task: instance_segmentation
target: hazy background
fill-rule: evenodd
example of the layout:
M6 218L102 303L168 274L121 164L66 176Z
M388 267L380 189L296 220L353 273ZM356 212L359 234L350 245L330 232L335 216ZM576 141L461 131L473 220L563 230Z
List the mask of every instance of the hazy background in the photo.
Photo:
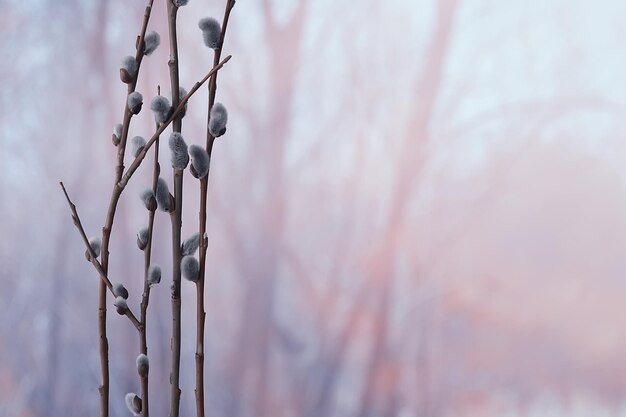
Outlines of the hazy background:
M233 58L219 75L218 99L230 109L228 132L214 147L209 194L209 245L207 275L206 392L210 417L489 417L626 416L626 257L625 121L626 111L626 2L618 0L363 0L359 1L301 0L236 0L224 49ZM97 416L100 378L96 323L97 275L83 257L83 248L57 182L64 180L90 235L100 234L112 185L115 151L110 139L113 125L121 121L126 89L117 76L121 57L133 53L145 5L144 0L0 0L0 416ZM149 312L152 416L167 416L168 402L170 311L168 273L171 264L169 216L158 212L154 260L165 269L163 282L153 290ZM142 283L143 256L134 243L137 230L148 220L137 194L150 182L148 163L140 169L123 195L113 231L110 277L128 286L131 306L137 311ZM111 416L126 416L123 394L140 389L134 363L139 348L135 331L110 305L108 326L111 357ZM193 0L179 12L181 84L188 88L210 69L213 53L202 44L197 19L210 15L222 18L224 0ZM194 416L195 286L183 281L182 414ZM150 28L161 32L163 44L142 66L138 89L149 101L159 83L169 96L164 0L157 0ZM188 143L204 143L207 92L204 87L191 101L183 132ZM184 237L197 230L199 182L185 173ZM129 134L150 137L154 121L146 105ZM171 183L168 149L163 145L163 176Z

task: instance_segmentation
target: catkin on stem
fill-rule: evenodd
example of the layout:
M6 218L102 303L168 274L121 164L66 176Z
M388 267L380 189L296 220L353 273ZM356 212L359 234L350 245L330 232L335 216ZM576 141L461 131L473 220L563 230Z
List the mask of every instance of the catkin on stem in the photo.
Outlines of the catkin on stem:
M192 282L197 282L199 275L199 262L195 257L191 255L187 255L182 258L181 263L181 271L184 278Z
M221 26L219 22L214 18L210 17L205 17L198 22L198 26L201 30L203 35L203 39L206 46L212 49L217 49L219 46L221 34Z
M171 151L171 160L173 168L181 170L185 169L188 164L189 160L188 149L183 137L179 132L172 132L169 139L169 147Z
M137 234L137 246L138 246L140 250L144 250L146 248L148 241L149 232L148 227L145 226L141 228Z
M134 56L125 56L122 60L122 64L120 70L120 77L122 81L127 84L131 83L135 78L137 74L138 70L138 64Z
M160 43L160 35L154 31L150 31L145 34L144 39L144 54L149 55L156 50Z
M123 125L118 123L114 127L112 137L112 141L114 145L114 146L118 146L121 140Z
M209 170L210 164L210 158L207 152L203 147L194 144L189 147L189 154L191 158L191 164L190 171L194 177L200 179L206 176Z
M140 353L136 359L137 370L139 375L142 377L144 377L148 376L149 370L149 360L146 354Z
M130 392L132 393L127 393L125 397L125 402L128 409L134 416L136 416L140 414L142 409L142 402L140 397L134 393Z
M154 192L151 188L146 188L141 192L140 197L143 202L146 209L150 211L154 211L156 209L157 205L156 198Z
M151 109L154 113L156 122L159 123L164 123L167 119L171 110L171 104L169 100L164 96L158 95L153 98L151 102Z
M150 286L160 283L161 279L161 270L160 266L156 264L151 264L148 270L148 282Z
M143 149L146 144L146 142L144 138L140 136L134 136L131 140L131 151L133 156L137 158L138 155Z
M210 115L209 130L211 134L216 138L222 136L226 131L226 126L228 118L228 114L225 106L221 103L215 103L211 110Z
M134 91L128 95L127 100L127 104L130 111L132 113L136 115L137 114L141 111L143 103L143 97L140 92Z
M173 209L172 204L172 200L167 183L163 178L159 177L157 183L156 194L156 198L158 207L161 211L168 212Z
M183 256L192 255L195 253L199 246L200 240L200 235L198 231L186 239L183 243L181 248L181 252Z
M114 283L112 289L113 293L115 297L121 297L125 299L128 299L129 294L127 290L122 283Z
M182 101L182 100L188 93L186 89L182 87L179 87L179 102ZM183 110L179 113L180 117L183 118L186 114L188 103L185 103Z
M89 243L91 248L95 254L96 259L100 256L101 248L101 238L99 237L93 237L89 239ZM88 253L86 253L87 258L89 259L90 257Z
M128 312L128 307L126 299L121 296L117 296L114 302L114 305L118 314L123 315L124 315Z

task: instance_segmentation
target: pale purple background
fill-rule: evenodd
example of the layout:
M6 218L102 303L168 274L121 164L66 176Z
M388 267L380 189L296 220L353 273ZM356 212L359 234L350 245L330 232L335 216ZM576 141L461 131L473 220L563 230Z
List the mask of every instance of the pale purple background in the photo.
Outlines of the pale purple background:
M215 142L209 195L209 256L207 272L206 389L209 416L507 417L626 416L626 314L626 211L624 123L626 112L626 1L530 0L251 1L237 0L223 53L235 56L220 74L218 98L231 110L227 135ZM125 87L118 79L119 59L132 52L146 3L138 0L0 0L0 416L97 416L99 375L96 317L97 275L83 257L84 251L57 182L64 180L90 235L100 234L111 189L115 154L109 135L122 116ZM110 276L130 288L130 304L137 310L144 262L133 237L148 217L136 194L150 182L147 165L134 177L122 199L113 234ZM167 416L170 330L169 278L166 274L150 300L151 415ZM213 54L202 44L198 18L221 15L224 1L193 0L179 12L182 85L188 88L210 68ZM129 415L123 403L124 393L139 390L134 364L139 344L133 329L110 308L111 416ZM182 414L194 415L195 287L183 284ZM157 0L150 28L161 32L164 44L144 62L138 89L149 100L159 83L169 95L164 0ZM192 99L183 132L188 143L203 144L206 119L206 88ZM198 181L185 175L184 236L197 230ZM158 213L154 260L170 271L169 218ZM152 116L144 109L131 128L131 135L151 136ZM167 148L163 145L163 173L171 185Z

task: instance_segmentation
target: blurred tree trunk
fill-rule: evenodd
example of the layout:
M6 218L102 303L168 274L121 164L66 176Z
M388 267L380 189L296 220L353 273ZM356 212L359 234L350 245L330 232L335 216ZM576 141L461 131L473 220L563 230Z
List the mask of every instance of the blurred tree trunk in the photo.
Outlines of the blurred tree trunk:
M420 74L417 79L414 110L407 124L405 144L395 182L396 188L389 207L387 224L378 240L381 244L380 249L375 252L369 266L370 281L374 283L375 293L379 295L376 304L376 324L371 356L365 378L366 382L359 413L360 417L373 417L382 414L382 410L391 406L380 404L391 400L398 381L389 379L384 369L395 366L388 355L388 344L389 329L388 314L393 304L390 299L394 276L394 266L401 232L406 223L407 209L410 199L415 197L415 192L419 189L420 175L425 162L425 152L429 141L432 118L439 95L455 17L461 0L443 0L437 2L437 14L435 31L426 52Z
M290 115L293 102L307 1L301 0L290 20L284 24L279 24L273 16L271 0L264 0L261 5L263 18L266 29L271 97L270 110L266 119L252 121L253 125L262 126L262 131L255 133L264 141L255 148L253 178L255 185L265 191L256 205L257 209L255 217L259 218L255 228L244 233L253 243L245 253L239 253L240 259L236 261L242 266L246 285L244 299L242 317L236 344L239 348L233 355L231 367L235 382L239 387L252 389L251 405L256 417L275 416L272 403L272 366L271 358L275 323L274 314L275 296L287 208L285 196L290 185L285 183L285 153L291 121ZM240 407L231 403L227 409L240 413ZM258 113L252 113L256 117L263 117ZM233 398L237 403L242 399Z

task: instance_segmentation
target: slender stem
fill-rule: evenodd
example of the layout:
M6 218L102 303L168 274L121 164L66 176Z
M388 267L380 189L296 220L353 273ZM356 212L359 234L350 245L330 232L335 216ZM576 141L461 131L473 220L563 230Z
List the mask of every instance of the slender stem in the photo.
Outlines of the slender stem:
M197 329L196 352L195 356L196 364L196 386L195 391L196 401L197 417L204 417L205 413L204 376L204 337L206 313L204 309L204 296L206 261L206 257L208 241L205 237L206 233L207 204L208 184L210 165L209 171L205 177L200 180L200 199L199 222L200 245L199 252L199 278L197 282L196 292L197 316ZM215 139L210 133L208 128L210 120L210 113L215 101L217 86L217 72L211 76L209 87L208 111L207 120L207 132L206 149L210 159L212 152L213 144ZM226 0L226 3L220 38L220 42L218 47L214 53L214 66L219 64L227 27L231 11L235 3L231 0Z
M141 304L141 318L142 330L140 333L140 352L147 356L147 310L149 302L150 292L151 287L149 281L149 270L151 262L152 247L154 224L155 214L155 210L150 210L148 220L148 237L147 244L144 251L144 286ZM149 417L149 374L140 377L141 386L142 412L142 417ZM154 154L153 177L152 186L153 194L156 194L156 188L160 172L159 159L159 140L155 140Z
M173 278L171 290L172 306L172 338L171 343L172 365L170 378L171 390L170 417L178 417L179 413L180 399L181 394L180 385L180 364L181 342L181 256L181 222L183 174L183 170L174 170L174 188L175 210L171 212L170 216L172 227L172 238L173 268L172 272Z
M181 391L180 386L181 326L181 257L182 202L183 196L183 170L174 168L174 194L175 208L170 214L172 229L172 263L173 261L171 294L172 302L172 329L171 352L172 357L170 381L171 385L170 402L170 417L179 417L179 412ZM166 0L167 4L170 47L170 57L169 61L172 107L177 108L180 103L179 67L178 58L177 28L176 21L178 9L172 0ZM174 132L181 132L182 122L180 115L176 115L172 123Z
M109 374L108 351L108 341L106 331L106 288L102 281L99 284L98 307L98 334L101 372L102 382L99 388L101 417L108 417L109 413Z
M132 115L126 102L125 107L122 128L122 136L118 148L115 184L111 197L106 219L105 224L102 230L102 268L105 276L107 274L109 262L109 244L115 213L119 199L119 194L117 191L117 184L121 179L124 168L124 156L130 121ZM108 341L106 333L106 292L105 283L102 279L99 284L98 311L98 322L99 344L102 379L102 383L99 389L100 395L100 399L101 417L109 417L109 375L108 352ZM143 41L152 9L153 0L149 0L144 15L144 17L137 44L136 59L138 65L137 74L132 82L128 86L128 95L135 89L139 71L143 55Z

